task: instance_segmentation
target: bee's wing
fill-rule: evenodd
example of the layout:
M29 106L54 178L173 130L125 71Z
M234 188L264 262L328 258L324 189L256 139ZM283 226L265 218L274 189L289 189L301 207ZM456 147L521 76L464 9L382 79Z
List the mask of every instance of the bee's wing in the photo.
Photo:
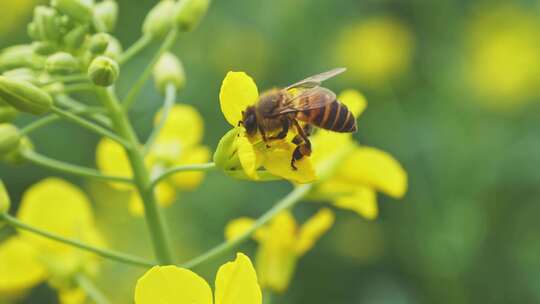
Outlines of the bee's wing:
M322 82L326 80L336 76L346 71L346 68L336 68L316 75L311 76L305 79L295 83L285 88L285 90L288 90L294 88L310 88L315 87L321 85Z
M321 108L335 101L336 101L336 96L333 92L328 89L321 87L316 87L314 88L308 89L300 93L289 100L282 106L277 109L274 115L279 115Z

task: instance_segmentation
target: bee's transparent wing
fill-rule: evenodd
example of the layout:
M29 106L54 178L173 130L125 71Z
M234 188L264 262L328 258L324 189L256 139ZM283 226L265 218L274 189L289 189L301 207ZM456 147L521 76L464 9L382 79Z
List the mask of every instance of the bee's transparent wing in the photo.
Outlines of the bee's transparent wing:
M310 88L315 87L321 85L322 82L326 80L336 76L346 71L346 68L336 68L316 75L311 76L305 79L295 83L285 88L285 90L287 90L295 88Z
M328 89L321 87L314 87L316 88L307 89L296 96L287 101L288 102L275 111L274 115L280 115L284 114L304 111L311 110L324 107L329 104L336 101L336 96L333 92Z

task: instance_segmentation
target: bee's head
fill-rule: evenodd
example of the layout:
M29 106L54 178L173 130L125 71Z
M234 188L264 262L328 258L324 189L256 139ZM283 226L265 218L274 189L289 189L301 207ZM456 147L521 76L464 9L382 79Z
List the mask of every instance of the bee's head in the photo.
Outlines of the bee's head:
M257 122L256 111L254 106L250 106L246 108L246 110L242 112L242 121L239 122L239 124L242 124L246 130L246 131L249 136L254 136L257 131Z

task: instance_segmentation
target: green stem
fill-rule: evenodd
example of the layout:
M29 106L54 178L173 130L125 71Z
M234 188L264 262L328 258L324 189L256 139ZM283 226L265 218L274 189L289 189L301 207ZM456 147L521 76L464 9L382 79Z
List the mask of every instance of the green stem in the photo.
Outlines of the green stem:
M149 172L144 163L144 155L137 137L128 119L127 115L118 102L111 88L110 90L100 87L96 87L96 91L101 101L108 110L116 130L118 134L127 140L129 144L126 148L126 152L132 168L134 181L142 200L144 207L146 220L152 241L155 254L157 259L160 264L172 264L173 262L170 252L169 245L164 222L156 201Z
M62 118L79 125L82 127L94 132L98 134L109 138L117 142L125 147L126 147L130 144L127 141L108 130L102 127L80 117L74 114L54 106L50 110Z
M132 183L134 182L129 178L117 176L105 175L97 170L80 166L70 164L60 161L52 159L37 153L32 150L28 149L29 150L24 150L20 153L25 159L33 163L41 166L46 168L78 176L100 180L109 182Z
M171 168L164 172L153 180L152 183L152 187L155 187L160 182L174 174L181 172L192 171L209 171L215 169L216 167L215 163L205 163L203 164L198 164L184 165Z
M89 91L93 90L93 86L89 83L77 83L73 84L65 85L63 90L61 91L66 94L79 92L84 91Z
M121 65L127 62L133 58L133 57L139 53L151 43L153 39L150 35L143 35L125 51L122 55L119 60L119 64Z
M199 256L181 265L181 267L188 268L194 268L202 263L231 250L246 240L258 229L267 223L278 214L283 211L292 207L297 203L312 189L313 185L311 184L306 184L297 187L285 197L279 201L269 210L256 220L253 226L252 226L240 236L235 239L225 242L213 248Z
M165 99L164 104L161 111L160 115L160 119L158 123L153 130L146 143L144 149L144 153L147 154L151 150L152 146L159 135L161 131L165 125L170 112L175 102L176 96L176 88L173 83L166 86Z
M88 80L88 76L83 74L77 74L73 75L59 76L54 77L50 80L39 85L44 86L57 82L64 82L81 81Z
M74 111L86 111L89 107L83 103L72 98L67 95L62 95L55 96L55 100L58 104L70 109ZM101 124L105 126L110 127L111 123L109 118L99 113L91 113L90 116L95 120Z
M22 135L27 135L34 131L52 123L60 119L60 117L56 115L52 114L44 117L35 121L34 121L20 129L21 136Z
M135 256L106 249L94 247L79 241L67 238L61 236L24 223L20 221L16 218L8 214L0 214L0 220L4 221L11 226L15 228L33 233L49 239L69 245L83 250L88 251L103 257L127 264L144 267L151 267L155 265L155 263Z
M79 274L75 276L75 280L77 284L81 289L85 291L86 294L94 303L99 304L109 304L110 302L105 296L90 279L86 275L82 274Z
M123 102L124 109L128 110L132 106L140 92L144 86L146 82L151 75L154 66L161 56L171 48L174 44L178 35L178 30L175 26L167 35L164 40L161 46L143 72L139 78L128 93Z

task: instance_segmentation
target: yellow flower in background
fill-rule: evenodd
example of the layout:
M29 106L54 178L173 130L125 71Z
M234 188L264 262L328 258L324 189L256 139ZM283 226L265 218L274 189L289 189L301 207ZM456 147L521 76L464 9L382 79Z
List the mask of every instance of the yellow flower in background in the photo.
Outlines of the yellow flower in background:
M311 249L324 233L330 229L334 221L334 215L329 209L322 209L300 226L296 222L293 216L289 211L285 211L279 214L267 225L257 230L253 237L259 244L256 259L256 267L260 282L262 288L268 288L281 293L286 290L294 273L298 259L304 255ZM254 224L254 220L249 218L240 218L230 222L227 226L224 234L229 241L241 235Z
M310 198L316 200L330 201L337 207L352 210L369 219L375 218L378 213L376 197L376 191L380 191L394 198L402 198L407 188L407 174L400 164L389 154L375 148L360 146L353 140L351 134L342 134L320 130L312 137L313 147L313 160L319 167L328 159L346 149L347 151L344 158L324 181L316 186L314 191L310 194ZM357 118L367 106L365 99L358 91L348 90L340 94L338 99L347 106Z
M33 0L18 0L16 1L2 1L2 8L0 11L0 33L5 33L10 32L19 27L26 17L31 15L32 10L37 1Z
M145 162L152 175L156 176L169 168L180 165L206 163L210 157L210 152L207 147L200 145L204 131L203 121L199 113L191 106L179 104L172 107L165 124L158 135L157 139L145 158ZM97 167L104 173L112 175L131 177L132 173L125 150L117 143L104 137L98 144L96 154ZM164 207L169 206L176 199L177 191L187 191L196 188L201 182L204 176L204 172L182 172L174 175L158 184L155 190L159 204ZM135 191L133 187L123 184L109 183L114 187L120 190L127 190L132 192L128 208L133 215L143 215L143 205L139 195ZM157 113L155 123L159 122L161 113Z
M262 304L262 294L257 279L257 275L249 258L242 253L238 253L236 257L235 261L226 263L220 267L216 275L214 299L213 302L211 288L205 280L190 270L173 266L156 266L152 268L141 277L138 281L135 288L135 304L167 304L171 303L182 304Z
M390 81L408 70L411 63L414 49L414 39L410 30L406 25L392 17L384 16L370 18L345 28L339 36L336 46L335 54L338 65L348 67L348 73L344 76L353 78L370 87L377 88L385 85Z
M238 171L242 172L244 177L254 180L263 180L260 169L264 168L266 173L299 183L307 183L317 180L314 168L309 157L305 157L296 162L297 170L293 170L290 164L291 157L296 146L292 142L295 133L292 129L286 138L281 140L274 140L267 146L260 137L250 138L246 135L244 127L237 125L242 118L242 113L247 107L255 104L259 98L258 88L252 78L243 72L229 72L223 81L220 92L220 103L221 109L226 119L234 128L225 135L220 145L225 145L224 141L230 141L227 145L230 150L225 152L227 160L222 161L216 159L217 166L222 165L227 172L234 176L242 177L242 174L238 175Z
M74 299L66 295L73 295L77 289L73 289L71 281L74 275L81 273L89 275L95 275L99 267L98 258L92 254L74 247L51 240L29 232L22 231L16 236L11 237L6 241L0 244L0 264L6 263L5 267L0 267L0 295L7 295L21 293L46 280L54 288L58 289L61 295L65 295L64 299ZM24 193L17 216L20 221L37 228L68 238L77 240L95 246L104 247L104 242L95 225L93 212L89 201L85 194L72 184L57 178L48 178L32 186ZM82 303L85 297L79 295L80 302L68 301L72 303Z
M504 6L495 8L489 7L482 9L480 13L475 15L468 28L467 33L469 52L465 67L471 86L481 98L480 100L493 107L503 108L522 103L528 99L537 95L540 82L540 23L534 13L526 11L516 6Z

